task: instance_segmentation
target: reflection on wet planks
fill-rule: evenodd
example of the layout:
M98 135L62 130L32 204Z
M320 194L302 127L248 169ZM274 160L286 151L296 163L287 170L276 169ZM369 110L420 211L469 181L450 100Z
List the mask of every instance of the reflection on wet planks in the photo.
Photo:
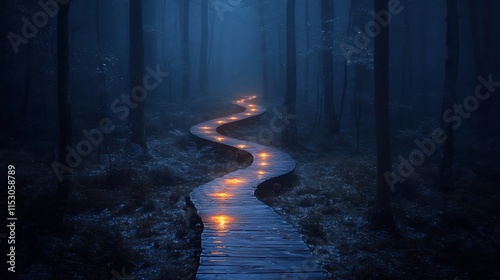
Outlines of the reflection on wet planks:
M296 165L289 155L277 149L238 139L228 137L217 132L218 126L240 121L260 115L266 111L264 107L249 103L257 97L251 96L233 102L245 108L244 112L208 121L192 127L190 132L197 137L222 145L239 149L251 154L253 161L249 167L225 175L199 187L190 194L204 225L202 236L202 251L197 276L199 280L220 279L325 279L322 270L301 237L292 226L287 223L270 208L257 199L254 195L255 188L266 181L292 172Z

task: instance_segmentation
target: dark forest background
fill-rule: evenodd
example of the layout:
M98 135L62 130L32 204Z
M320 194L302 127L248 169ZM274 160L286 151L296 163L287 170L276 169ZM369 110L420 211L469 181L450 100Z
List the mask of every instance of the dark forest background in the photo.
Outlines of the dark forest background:
M236 155L210 146L198 146L189 133L189 126L239 110L229 102L253 94L269 111L260 120L230 127L229 135L282 148L297 161L294 178L263 187L258 196L299 230L331 279L367 279L434 278L445 279L494 279L500 277L498 267L500 229L498 217L500 170L500 30L500 2L492 0L273 0L107 0L35 1L22 0L0 2L0 163L17 167L18 253L18 279L108 279L128 273L138 279L188 279L194 277L200 249L190 207L184 199L196 186L231 171ZM268 127L273 116L294 115L283 131L264 139L260 132ZM238 162L237 168L245 168L245 162ZM2 194L2 206L8 199Z

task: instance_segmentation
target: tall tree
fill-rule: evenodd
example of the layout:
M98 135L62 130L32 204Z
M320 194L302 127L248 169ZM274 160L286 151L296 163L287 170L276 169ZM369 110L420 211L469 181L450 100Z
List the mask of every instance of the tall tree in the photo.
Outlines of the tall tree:
M305 9L306 39L306 48L305 69L305 74L304 97L304 101L307 105L310 84L309 73L309 69L311 57L311 48L310 50L311 44L311 38L310 25L311 25L310 21L310 17L309 8L310 3L311 2L307 1L304 3L306 7Z
M201 39L200 50L199 73L199 81L200 93L205 94L207 93L208 73L208 60L207 62L209 48L208 45L208 0L201 0Z
M395 229L391 204L392 192L389 183L385 178L384 174L392 169L390 146L389 109L389 26L380 28L380 33L374 38L374 81L375 91L374 102L376 138L377 178L377 184L375 202L375 206L372 219L372 225L374 229L379 229L392 231ZM374 0L375 11L388 11L388 0Z
M324 113L328 126L329 131L335 134L339 134L339 128L336 111L334 104L334 82L333 59L333 44L334 40L333 35L333 0L322 0L321 5L321 16L322 38L322 63L323 61L322 70L323 74L322 77L324 92Z
M27 48L28 48L26 59L26 77L25 82L24 93L20 109L20 119L21 123L26 123L26 122L28 118L28 111L31 89L32 62L33 56L33 47L34 43L32 39L28 44Z
M190 67L189 44L189 0L181 0L181 4L180 8L181 16L180 14L181 24L180 28L181 30L181 37L182 59L183 64L182 69L182 96L185 100L189 97L190 79Z
M70 0L67 4L59 6L59 12L57 18L57 58L58 82L57 86L58 98L59 124L59 162L62 163L66 161L67 152L66 147L71 147L72 143L72 131L71 110L69 93L69 68L70 70L69 61L69 8Z
M58 77L57 88L58 102L59 124L59 141L58 145L59 163L67 163L66 159L70 154L71 150L66 148L71 148L72 144L72 126L69 81L69 73L70 69L69 60L69 8L71 1L67 3L59 6L59 11L57 17L57 72ZM64 180L59 177L55 198L54 211L54 219L48 222L54 222L53 226L56 231L62 230L62 219L64 211L63 207L68 195L69 184L68 179Z
M296 90L297 92L296 83L296 45L295 22L295 0L287 0L286 29L287 53L286 78L286 89L284 106L288 114L295 115L296 109ZM297 128L295 119L293 118L283 131L283 144L288 145L294 145L297 141Z
M459 24L457 6L457 0L447 0L447 30L446 43L448 51L446 62L445 90L443 98L442 109L443 114L447 111L454 111L453 106L456 102L456 85L458 76L459 58ZM441 122L441 127L445 132L447 137L442 147L442 160L440 168L440 183L441 189L445 192L450 191L453 187L453 174L452 174L454 151L454 136L453 123L447 122L442 117Z
M263 1L259 1L259 11L260 15L259 20L260 27L261 43L261 58L262 80L262 95L263 99L268 99L268 85L267 62L267 53L266 36L265 13L266 9L265 8L265 1L261 0Z
M138 92L137 86L138 87L142 85L144 74L144 51L143 34L142 11L142 0L130 0L130 72L131 70L130 77L131 77L130 84L130 92ZM131 142L146 147L145 130L144 101L145 100L137 102L137 108L132 110L131 118L131 127L132 129ZM138 94L142 94L146 95L146 91Z
M492 32L492 19L496 10L492 8L493 6L492 0L469 0L470 22L470 29L474 56L475 80L480 76L486 78L492 72L491 63L494 61L492 52L497 52L497 50L493 50L492 38L495 36L491 36ZM483 102L478 109L477 116L477 125L481 133L487 132L490 125L490 109L492 106L492 102Z

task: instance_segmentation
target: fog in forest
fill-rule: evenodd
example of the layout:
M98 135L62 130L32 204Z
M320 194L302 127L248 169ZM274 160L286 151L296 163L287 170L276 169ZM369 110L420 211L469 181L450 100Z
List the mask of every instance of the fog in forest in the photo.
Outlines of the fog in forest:
M500 279L497 262L500 250L499 202L500 162L500 85L500 2L489 0L20 0L0 2L0 96L0 162L7 184L0 197L4 225L0 232L0 248L4 257L0 279L458 279Z

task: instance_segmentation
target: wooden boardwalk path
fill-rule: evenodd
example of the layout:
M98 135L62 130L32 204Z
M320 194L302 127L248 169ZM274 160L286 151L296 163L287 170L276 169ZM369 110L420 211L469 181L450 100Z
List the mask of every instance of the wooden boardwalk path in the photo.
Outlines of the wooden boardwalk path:
M289 155L276 149L250 142L232 138L219 134L216 130L219 126L260 115L265 112L265 108L249 103L256 97L249 97L233 102L247 109L243 112L205 122L191 128L191 133L200 138L246 151L252 155L253 161L249 167L235 171L201 186L191 192L191 199L196 207L204 225L202 236L202 250L197 276L198 280L219 279L256 279L260 280L277 279L325 279L322 271L301 237L291 225L287 223L270 208L256 198L253 193L258 185L268 180L290 173L294 170L295 164Z

